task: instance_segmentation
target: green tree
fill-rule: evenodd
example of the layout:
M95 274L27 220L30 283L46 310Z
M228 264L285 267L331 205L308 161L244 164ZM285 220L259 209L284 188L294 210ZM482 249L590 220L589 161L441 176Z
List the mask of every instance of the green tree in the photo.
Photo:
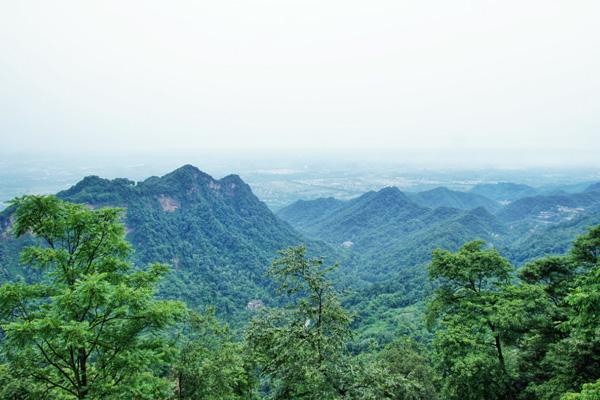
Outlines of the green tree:
M92 398L153 399L169 397L172 392L172 384L162 376L173 354L173 348L162 332L185 314L185 307L179 302L154 300L155 286L169 270L165 265L155 264L144 270L135 270L129 260L132 250L124 238L124 227L120 222L120 210L111 208L91 210L84 206L64 202L53 196L25 196L12 201L16 207L13 229L16 236L30 234L38 239L39 245L30 247L22 252L22 263L41 269L44 279L34 285L18 282L5 284L0 289L1 326L5 335L2 347L4 357L13 376L34 382L45 390L44 398Z
M193 314L190 323L190 330L187 335L178 360L175 367L175 373L177 380L177 399L204 400L237 400L254 398L254 381L251 370L252 366L243 343L234 342L227 326L219 323L215 316L213 308L209 308L202 314Z
M428 321L431 326L438 323L434 346L437 367L444 380L442 394L445 399L506 399L511 397L510 382L506 358L506 339L503 335L505 331L503 324L505 313L502 309L502 291L509 285L513 268L495 249L485 249L483 241L474 241L464 245L455 253L443 250L434 250L429 270L430 278L436 281L437 287L428 305Z
M565 338L566 334L561 326L567 318L569 306L566 301L566 297L575 285L577 265L568 256L547 256L524 265L519 271L518 275L520 282L514 289L517 294L516 301L508 305L507 316L514 322L511 327L515 346L518 350L515 354L516 374L513 384L519 392L519 399L540 399L539 385L556 373L556 366L548 362L548 352L559 342ZM533 304L538 306L536 310L532 310ZM524 316L516 320L515 315Z
M378 398L410 400L434 400L438 398L437 387L438 379L431 365L431 361L424 348L411 338L401 337L386 346L376 357L376 361L382 369L380 373L382 385L381 396Z
M348 312L342 308L335 291L327 280L326 275L332 268L323 268L322 259L306 259L304 247L293 247L280 252L282 256L274 262L269 273L278 281L280 293L290 297L291 303L290 307L283 309L272 309L263 311L261 315L253 320L247 334L248 343L255 356L269 396L274 399L331 399L344 398L353 390L348 379L348 354L346 346L351 334L350 327L351 318Z
M582 390L578 393L568 393L560 398L563 400L600 400L600 379L594 383L586 384L583 385Z
M540 378L531 382L529 389L534 395L529 398L555 400L567 392L576 392L582 389L584 384L595 382L600 376L600 269L598 256L600 252L600 226L596 226L574 241L572 249L566 256L571 274L563 280L562 287L567 288L563 292L559 305L559 318L555 321L556 339L547 341L544 356L538 364L541 371ZM597 386L591 384L580 394L581 398L589 398L592 389Z

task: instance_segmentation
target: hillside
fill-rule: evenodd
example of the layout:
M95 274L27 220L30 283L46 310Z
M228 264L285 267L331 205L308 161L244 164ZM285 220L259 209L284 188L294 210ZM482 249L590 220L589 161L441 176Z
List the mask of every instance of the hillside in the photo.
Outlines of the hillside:
M504 227L486 208L478 207L470 210L448 207L429 208L418 204L410 197L395 187L389 187L376 191L368 192L357 198L347 201L337 201L334 208L317 215L309 210L319 209L319 205L323 200L297 202L281 211L277 214L310 238L323 240L334 247L342 247L355 258L356 274L367 281L378 281L411 266L426 262L430 257L432 249L439 247L453 249L466 241L478 238L492 240L504 231Z
M535 220L541 222L560 222L566 219L572 219L581 214L586 213L600 211L600 193L595 191L586 191L581 193L554 195L540 195L518 199L507 206L497 213L498 217L505 222L509 223L522 222L525 220Z
M94 207L122 207L125 211L124 221L127 228L127 238L136 250L135 257L139 263L162 262L172 265L174 271L161 289L162 296L183 299L192 306L215 304L221 313L232 314L243 313L247 303L253 299L260 299L268 304L271 294L264 272L278 249L306 242L292 227L275 216L252 192L249 186L235 174L217 180L189 164L161 177L151 177L141 182L119 179L108 180L95 176L87 177L69 189L57 194L58 198ZM7 230L10 210L6 210L0 218L0 226L4 227L3 239L0 243L0 259L5 267L5 279L12 279L19 269L15 267L18 250L23 244L9 238ZM332 254L323 244L311 242L311 248L321 254ZM27 278L31 277L31 271L26 271Z
M413 265L428 262L433 249L438 247L453 250L466 241L482 238L499 249L505 255L518 264L547 253L558 254L566 252L573 236L584 232L587 227L600 223L600 192L593 190L572 194L550 195L539 195L518 199L503 207L496 205L495 212L489 212L489 203L493 201L472 193L461 193L442 188L407 196L396 188L385 188L377 192L369 192L355 199L344 202L336 201L334 209L318 215L303 212L317 207L318 201L297 203L281 211L279 216L309 237L326 241L331 245L347 247L349 252L357 257L360 268L358 274L368 280L377 280L390 273L395 273ZM497 189L512 191L512 196L529 192L530 188L520 185L506 183L490 186ZM468 210L469 203L475 206Z
M422 206L430 208L448 207L466 210L482 207L493 213L500 209L501 205L497 202L484 196L474 193L451 190L445 187L439 187L431 190L410 194L409 196L413 201Z
M301 226L306 229L310 229L308 228L317 221L325 217L345 203L343 201L330 197L326 198L321 198L310 201L299 200L286 207L283 208L277 212L277 215L284 220L295 226Z

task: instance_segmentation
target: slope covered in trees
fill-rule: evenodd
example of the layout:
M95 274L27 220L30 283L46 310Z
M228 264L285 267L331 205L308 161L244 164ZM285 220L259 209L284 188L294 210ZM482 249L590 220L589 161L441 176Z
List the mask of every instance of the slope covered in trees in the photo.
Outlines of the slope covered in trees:
M418 204L433 209L440 207L447 207L465 210L469 210L475 208L482 207L493 213L499 210L501 206L498 202L487 197L474 193L464 192L452 190L444 187L439 187L431 190L410 194L409 197Z
M306 211L312 209L325 210L317 205L323 200L297 202L281 210L278 215L303 233L312 238L324 240L333 246L343 245L356 253L362 266L369 265L369 272L381 269L380 265L386 265L387 271L398 271L404 267L429 261L431 250L438 247L454 251L464 242L477 239L486 240L503 251L513 262L522 263L541 254L552 253L559 254L566 251L573 236L583 232L585 228L600 223L600 192L592 188L580 193L553 195L539 195L517 199L504 206L483 197L441 188L415 194L406 195L396 188L385 188L377 192L369 192L353 200L342 202L329 199L328 204L335 204L334 208L318 213ZM521 185L497 184L492 186L498 190L508 187L514 193L530 193L529 189ZM490 202L495 206L484 206Z
M17 236L30 235L38 240L21 253L22 263L40 271L38 283L14 282L0 286L0 397L14 399L318 399L370 399L559 400L598 399L600 395L600 224L575 239L568 254L538 258L518 268L482 240L465 243L455 252L436 248L427 269L433 291L426 301L426 319L430 335L416 338L393 330L387 343L356 344L353 316L328 276L337 266L327 266L321 258L308 258L304 246L282 250L268 271L268 280L276 287L281 306L263 307L243 330L245 335L235 338L209 307L199 313L191 311L181 302L155 299L157 285L169 268L162 264L134 268L117 208L92 209L62 201L52 196L26 196L15 201L11 233ZM380 283L380 294L394 295L393 288Z
M162 296L182 298L193 307L212 303L220 314L247 314L246 305L255 298L269 304L274 294L265 278L266 268L277 249L307 242L304 238L286 223L275 216L252 192L249 187L236 174L217 180L190 165L186 165L162 177L152 177L138 183L125 179L106 180L95 176L87 177L71 188L57 194L58 198L82 204L92 209L106 206L123 208L127 237L135 249L135 260L141 263L162 262L173 266L173 272L161 285ZM23 273L17 262L19 250L29 239L13 240L10 236L11 213L14 207L0 214L0 227L3 233L0 242L0 261L7 281ZM331 254L325 245L312 242L310 247L321 254ZM25 269L26 278L34 277L37 272Z

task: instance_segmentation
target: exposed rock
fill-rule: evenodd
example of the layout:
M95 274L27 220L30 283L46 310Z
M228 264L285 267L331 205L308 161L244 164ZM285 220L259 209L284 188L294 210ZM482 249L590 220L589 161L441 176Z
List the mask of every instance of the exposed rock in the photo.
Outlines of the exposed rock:
M181 205L180 202L169 196L167 196L163 194L161 194L158 199L159 202L164 212L173 212L178 209Z

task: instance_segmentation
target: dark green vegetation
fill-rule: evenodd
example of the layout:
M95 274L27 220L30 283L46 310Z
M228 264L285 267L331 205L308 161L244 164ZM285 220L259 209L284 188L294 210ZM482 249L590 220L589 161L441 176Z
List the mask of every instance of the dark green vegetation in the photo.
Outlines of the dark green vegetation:
M594 382L600 378L600 279L600 225L577 238L571 251L566 256L547 256L524 265L518 272L496 250L484 247L484 242L470 242L455 253L442 250L435 251L429 269L430 277L438 283L428 306L428 320L436 332L432 350L436 368L442 375L441 394L449 399L558 399L566 393L579 391L584 384ZM600 392L592 386L586 386L581 395L570 395L565 398L598 398Z
M247 317L246 305L253 299L260 299L267 304L273 299L273 292L265 277L265 269L278 249L303 243L302 237L286 223L275 217L269 209L255 197L250 188L238 176L230 175L218 181L189 164L161 177L152 177L138 183L125 179L108 180L93 176L86 178L68 190L58 193L60 199L82 204L94 209L107 206L123 208L127 237L135 249L134 262L141 264L161 262L171 265L174 271L159 287L162 297L181 299L193 307L209 304L214 305L220 315L227 315L231 318L242 319ZM6 280L24 274L16 259L20 249L32 239L11 240L8 233L11 211L10 207L0 217L4 240L0 240L0 262ZM327 247L310 241L311 249L329 255ZM27 278L32 276L29 270L24 272Z
M428 272L434 288L426 303L426 317L433 340L396 333L387 345L356 346L352 315L343 304L340 294L328 278L337 266L326 267L322 259L307 257L305 247L293 247L283 250L267 272L283 306L259 309L239 340L229 333L227 326L217 320L211 307L194 313L181 302L155 299L157 285L169 268L160 264L134 269L117 208L90 209L49 196L28 196L15 200L11 233L36 237L38 243L22 250L21 262L40 271L36 283L14 282L0 286L0 325L2 329L0 376L2 398L21 399L390 399L597 399L600 395L600 225L575 240L568 254L535 259L518 270L495 249L478 240L464 244L458 251L434 250Z
M479 195L451 191L443 188L416 194L406 194L391 186L376 192L370 192L351 200L320 199L312 201L299 201L279 211L278 215L309 237L322 240L345 253L356 284L354 293L344 299L346 305L357 313L355 323L362 343L371 338L382 344L390 341L397 332L426 339L428 335L420 321L424 306L422 301L432 289L427 279L425 264L431 261L432 251L437 248L455 251L464 243L474 240L485 240L517 266L546 254L564 254L570 247L573 237L584 232L589 227L600 223L600 193L594 185L578 193L554 195L538 195L520 198L504 206L489 199L484 202ZM477 185L476 188L483 188L515 198L518 193L525 195L531 193L531 188L512 184ZM490 202L495 205L485 208L480 205ZM464 210L469 204L478 207ZM435 201L423 202L433 196Z
M295 398L304 399L439 399L466 397L472 399L587 399L597 395L599 371L598 321L599 287L598 263L600 227L571 242L599 221L600 192L594 185L579 193L526 196L505 205L478 195L441 189L408 195L393 187L369 193L349 201L330 199L297 202L278 213L296 229L274 216L236 175L217 180L188 165L162 177L138 182L90 177L57 196L76 205L50 197L26 197L18 200L1 215L0 266L4 281L13 281L2 288L3 363L0 367L3 398L154 398L211 399ZM310 254L320 254L342 266L330 267ZM268 270L279 249L301 244L309 246L285 249ZM96 258L95 247L98 242L105 243Z
M523 185L507 184L477 185L472 192L479 192L483 189L509 195L515 200L504 206L495 201L473 193L453 191L443 188L408 195L390 186L377 192L369 192L352 200L342 201L331 199L320 199L312 201L299 201L279 211L278 215L307 236L325 241L334 247L346 247L349 253L360 259L361 268L368 271L370 281L377 275L401 270L408 266L429 262L432 249L439 248L455 250L462 244L470 240L481 239L491 243L514 262L520 264L543 254L563 254L569 247L571 239L587 227L600 223L600 192L595 185L580 193L553 195L537 195L515 199L516 194L529 194L532 189Z
M168 396L171 391L170 382L158 373L173 361L170 342L159 334L185 315L185 306L180 302L154 299L156 283L169 271L167 265L155 264L144 270L134 271L127 259L131 247L124 239L124 226L120 223L118 210L105 208L89 212L84 206L63 202L54 197L25 197L16 200L13 230L17 237L30 233L42 240L43 245L28 247L21 254L22 262L41 271L45 278L34 284L16 282L3 285L0 289L0 300L3 336L4 379L12 383L2 388L4 398L107 398L158 398Z
M451 190L444 187L439 187L434 189L408 195L416 203L429 208L447 207L465 210L473 209L481 206L491 212L495 212L501 208L500 203L484 196L474 193L464 192Z

